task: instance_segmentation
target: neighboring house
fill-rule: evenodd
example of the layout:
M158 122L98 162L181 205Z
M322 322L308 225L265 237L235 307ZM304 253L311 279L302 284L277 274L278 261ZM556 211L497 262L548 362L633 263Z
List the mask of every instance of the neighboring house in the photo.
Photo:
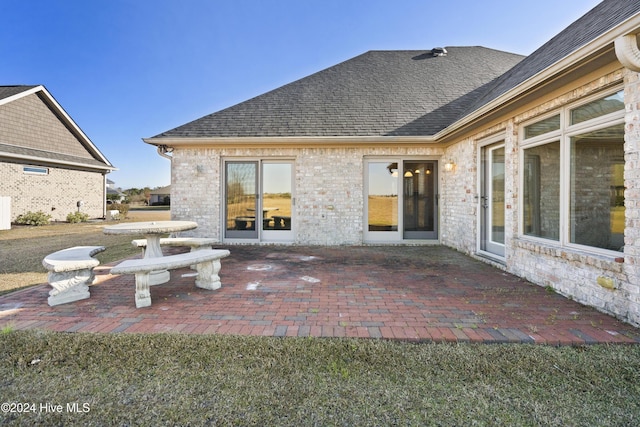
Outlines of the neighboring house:
M170 205L170 201L171 185L159 188L150 191L150 202L149 200L150 205Z
M126 195L118 188L116 188L115 184L112 180L108 179L106 181L106 188L107 204L112 203L119 203L126 199Z
M80 211L94 218L105 216L106 175L115 168L89 139L43 86L0 86L0 196L9 196L11 200L11 217L13 222L19 215L29 212L41 211L52 216L52 220L65 220L69 213Z
M217 238L222 242L279 242L314 245L401 244L443 244L640 326L640 55L636 35L640 33L640 2L605 0L526 58L481 47L450 47L421 51L372 51L265 94L145 140L157 146L160 154L172 153L172 218L197 220L199 227L193 233Z

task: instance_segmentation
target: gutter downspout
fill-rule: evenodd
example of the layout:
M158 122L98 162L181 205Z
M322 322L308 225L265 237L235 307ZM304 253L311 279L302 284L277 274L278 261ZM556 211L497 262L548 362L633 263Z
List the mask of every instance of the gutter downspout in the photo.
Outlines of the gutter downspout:
M617 38L616 38L614 43L616 56L623 66L635 72L640 72L640 50L638 47L637 38L637 34L628 34Z
M172 156L171 156L166 153L171 153L173 150L173 148L170 148L165 145L160 145L157 147L157 151L159 155L171 161L172 161Z

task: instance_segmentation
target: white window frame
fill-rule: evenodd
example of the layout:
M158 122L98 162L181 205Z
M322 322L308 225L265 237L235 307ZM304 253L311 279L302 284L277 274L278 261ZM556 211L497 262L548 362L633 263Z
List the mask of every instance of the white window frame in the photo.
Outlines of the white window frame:
M620 252L596 247L572 243L570 236L570 190L571 138L579 135L624 123L625 109L594 118L574 125L570 125L571 111L581 106L624 90L622 86L616 86L615 88L587 97L546 114L527 121L521 124L519 131L519 170L524 171L525 150L534 147L558 141L560 142L560 193L559 208L560 212L559 225L559 240L555 240L524 234L524 198L521 191L518 200L518 234L519 238L542 244L609 256L620 256ZM560 129L528 139L524 140L524 131L525 127L560 113ZM519 179L519 187L524 190L524 173L521 173Z

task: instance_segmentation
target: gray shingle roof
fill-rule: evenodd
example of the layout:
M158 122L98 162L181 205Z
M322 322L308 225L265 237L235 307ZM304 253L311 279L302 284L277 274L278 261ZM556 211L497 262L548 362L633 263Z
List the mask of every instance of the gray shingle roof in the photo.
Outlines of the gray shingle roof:
M28 86L20 85L18 86L0 86L0 100L15 95L33 88L37 86Z
M165 132L152 138L247 137L395 136L431 136L442 130L561 60L570 54L631 17L640 12L640 0L605 0L527 57L480 47L447 47L448 56L434 57L430 51L371 51L332 67L257 97Z
M436 57L429 51L371 51L339 64L229 108L206 116L154 137L289 137L334 136L427 135L439 131L466 109L466 105L453 102L463 95L473 91L502 74L523 58L519 55L480 47L447 47L447 56ZM424 120L418 125L405 128L406 124L422 117L429 112L433 113L430 120Z

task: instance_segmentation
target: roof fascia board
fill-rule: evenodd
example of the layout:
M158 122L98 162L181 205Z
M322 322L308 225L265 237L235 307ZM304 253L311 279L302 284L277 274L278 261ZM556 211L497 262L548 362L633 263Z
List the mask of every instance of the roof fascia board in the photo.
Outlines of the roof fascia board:
M535 88L559 74L593 52L597 52L613 44L616 38L626 35L638 32L640 28L640 12L627 20L584 45L550 66L531 77L512 89L508 91L434 135L434 140L439 141L469 125L503 105L508 104L510 100L518 97Z
M163 145L171 147L202 146L257 146L261 145L268 146L301 146L318 145L322 146L339 145L382 145L392 143L398 145L415 145L438 142L431 136L414 136L408 137L386 136L330 136L328 137L210 137L174 138L143 138L143 142L153 145Z
M119 169L112 166L107 167L105 166L90 165L81 163L62 160L53 160L45 158L34 156L23 155L11 153L6 153L0 152L0 159L5 158L13 160L19 159L20 160L29 161L54 165L60 165L71 166L85 169L89 169L105 171L114 171Z

